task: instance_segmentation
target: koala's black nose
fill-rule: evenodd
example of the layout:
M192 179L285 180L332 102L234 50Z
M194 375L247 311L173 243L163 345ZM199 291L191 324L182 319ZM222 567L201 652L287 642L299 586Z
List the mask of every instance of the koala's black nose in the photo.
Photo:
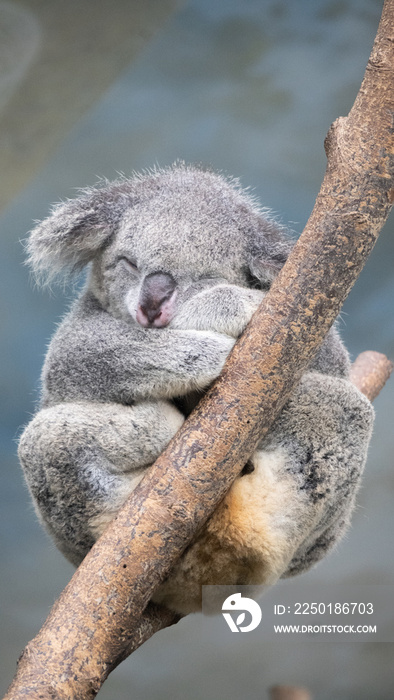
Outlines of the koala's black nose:
M159 272L155 272L146 276L141 287L137 309L136 318L139 323L145 327L166 327L174 315L174 305L176 293L176 283L173 277L169 273Z

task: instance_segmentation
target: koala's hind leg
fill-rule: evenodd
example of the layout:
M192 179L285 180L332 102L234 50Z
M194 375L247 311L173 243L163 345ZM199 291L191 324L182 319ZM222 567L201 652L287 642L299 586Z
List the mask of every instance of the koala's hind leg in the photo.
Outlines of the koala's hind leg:
M322 558L342 535L348 524L366 457L373 419L373 410L368 400L346 379L309 371L304 375L289 401L251 458L253 470L236 479L230 490L188 548L167 579L155 593L153 600L183 614L201 608L201 584L218 585L234 585L273 584L281 577L291 576L305 571Z
M22 435L19 446L19 455L39 518L65 556L77 566L140 480L146 468L155 461L182 424L184 419L180 412L167 401L147 402L129 406L112 403L99 403L83 402L59 404L42 410L35 416Z

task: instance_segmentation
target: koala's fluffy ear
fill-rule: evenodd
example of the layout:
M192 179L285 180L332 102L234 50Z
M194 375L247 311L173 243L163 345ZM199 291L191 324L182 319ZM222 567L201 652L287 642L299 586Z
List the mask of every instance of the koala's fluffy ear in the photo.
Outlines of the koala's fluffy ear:
M97 252L106 242L116 229L122 216L128 207L132 206L131 193L125 191L124 184L118 183L114 185L95 189L85 190L80 197L55 206L50 216L35 227L31 232L27 243L28 261L39 278L51 279L61 272L78 270L94 258Z
M265 220L262 229L254 239L249 254L249 268L251 276L257 283L260 288L265 289L269 288L286 261L294 243L288 236L287 230L283 228L273 221Z

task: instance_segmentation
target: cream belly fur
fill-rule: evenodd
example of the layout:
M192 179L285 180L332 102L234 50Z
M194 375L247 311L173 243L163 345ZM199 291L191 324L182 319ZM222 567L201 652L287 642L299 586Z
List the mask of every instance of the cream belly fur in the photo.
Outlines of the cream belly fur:
M253 457L254 471L237 479L222 502L208 521L195 541L189 547L152 599L180 612L190 612L191 600L194 611L201 610L201 585L227 585L274 584L288 565L295 547L294 534L294 524L297 520L294 506L297 502L294 497L295 483L284 471L285 455L281 449L273 452L256 452ZM284 503L289 503L289 508L284 510Z

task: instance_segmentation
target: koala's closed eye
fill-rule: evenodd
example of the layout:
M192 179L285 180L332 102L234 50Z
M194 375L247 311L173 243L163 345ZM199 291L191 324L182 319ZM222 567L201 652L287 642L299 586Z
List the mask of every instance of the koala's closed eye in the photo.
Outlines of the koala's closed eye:
M124 256L123 256L118 259L124 264L124 265L127 270L134 272L138 272L138 267L136 262L129 258Z

